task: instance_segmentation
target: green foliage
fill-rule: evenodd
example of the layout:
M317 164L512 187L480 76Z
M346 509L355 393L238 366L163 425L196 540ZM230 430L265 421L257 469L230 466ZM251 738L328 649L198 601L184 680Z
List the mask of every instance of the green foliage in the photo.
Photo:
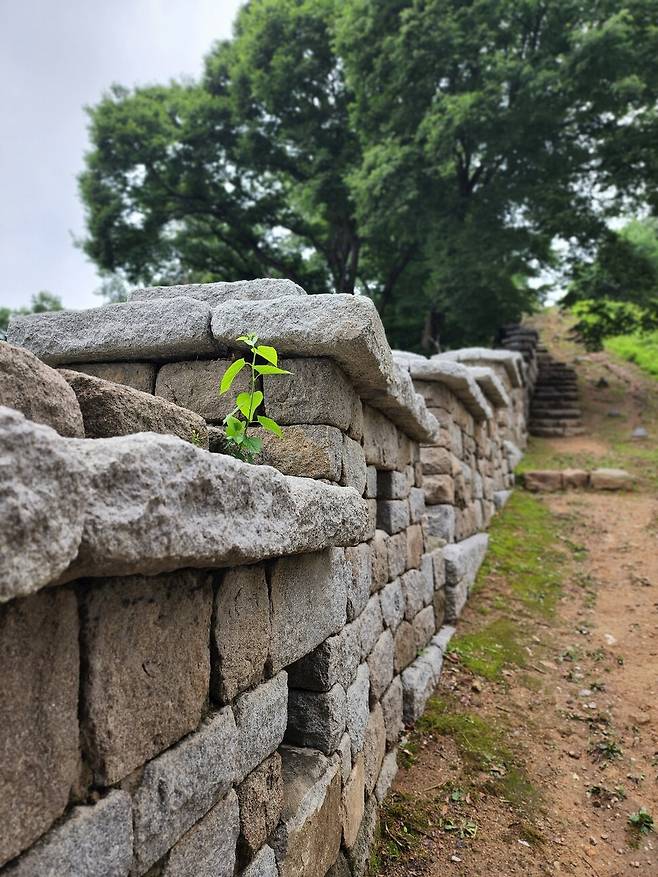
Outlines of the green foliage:
M62 310L63 306L60 298L52 293L44 290L32 296L30 306L16 309L12 309L5 307L0 307L0 331L6 332L11 315L24 315L34 313L39 313Z
M258 336L254 334L240 336L237 340L248 346L252 359L238 358L226 370L220 381L219 391L220 395L227 393L231 388L237 376L246 368L250 371L249 390L237 394L234 409L224 418L225 434L228 452L244 461L253 462L256 456L262 450L262 439L248 434L249 427L260 427L280 438L282 434L281 427L271 418L257 413L264 400L264 394L257 386L261 375L283 375L291 373L279 367L277 350L271 346L258 344ZM265 360L265 363L258 363L259 359Z
M629 815L628 820L630 826L641 834L647 834L654 831L654 821L649 811L645 807L640 807L639 810Z
M603 299L590 299L577 302L571 309L578 322L572 328L572 336L584 345L587 350L592 351L602 350L605 339L611 336L646 332L658 326L658 309L653 313L632 302Z
M658 330L639 334L620 335L605 339L604 344L605 349L610 351L630 362L637 364L641 369L654 377L658 378Z
M656 207L658 166L655 158L658 32L658 0L553 0L424 0L251 0L238 13L233 40L218 43L207 57L202 81L129 89L115 85L89 113L91 146L79 184L87 215L86 253L104 272L119 273L130 283L204 282L269 276L290 276L311 292L363 292L376 301L393 344L413 348L489 340L499 325L534 307L543 295L530 280L556 259L551 244L556 235L585 248L608 236L605 220L645 200Z

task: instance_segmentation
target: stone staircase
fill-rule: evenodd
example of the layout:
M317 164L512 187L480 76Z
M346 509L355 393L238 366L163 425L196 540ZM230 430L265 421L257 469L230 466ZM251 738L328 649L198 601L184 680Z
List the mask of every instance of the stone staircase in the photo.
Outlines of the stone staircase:
M582 412L580 407L576 372L574 368L565 363L555 359L544 346L539 345L536 350L538 370L530 408L529 431L531 435L543 437L559 437L579 435L585 432L582 420Z

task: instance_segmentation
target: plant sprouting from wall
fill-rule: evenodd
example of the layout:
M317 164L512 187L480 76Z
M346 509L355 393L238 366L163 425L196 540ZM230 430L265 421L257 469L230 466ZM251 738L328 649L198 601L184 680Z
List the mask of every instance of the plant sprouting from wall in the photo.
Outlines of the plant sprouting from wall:
M224 418L225 434L228 453L246 462L253 462L255 457L262 450L262 439L257 436L249 435L248 430L253 427L260 427L282 438L282 429L273 419L258 413L264 398L260 385L262 376L291 374L278 366L278 355L275 347L259 344L258 336L254 334L241 335L237 340L247 345L250 351L251 357L237 359L226 370L220 382L219 392L221 396L229 391L236 377L246 368L250 370L249 390L238 394L232 411Z

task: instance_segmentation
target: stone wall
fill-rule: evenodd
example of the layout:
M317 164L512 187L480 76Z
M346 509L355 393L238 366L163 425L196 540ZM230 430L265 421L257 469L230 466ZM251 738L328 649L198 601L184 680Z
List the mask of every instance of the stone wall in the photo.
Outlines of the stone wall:
M139 290L129 302L88 311L15 318L0 349L0 553L4 563L0 589L0 748L3 770L0 780L0 875L33 875L316 877L365 874L380 803L394 778L399 737L419 716L440 675L443 653L486 550L486 526L514 483L512 470L524 440L524 405L528 377L519 356L493 350L429 359L391 352L372 302L349 296L309 296L287 280ZM285 426L283 440L266 439L260 466L245 464L223 454L219 425L228 408L216 391L221 373L239 348L234 338L253 331L278 349L291 376L264 380L265 411Z

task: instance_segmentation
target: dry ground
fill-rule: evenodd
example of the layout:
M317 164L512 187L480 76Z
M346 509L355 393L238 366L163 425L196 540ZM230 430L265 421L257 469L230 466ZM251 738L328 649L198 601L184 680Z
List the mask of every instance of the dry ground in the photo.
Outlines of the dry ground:
M403 765L382 818L380 843L371 870L387 877L459 877L563 874L593 877L658 876L658 833L640 831L628 821L643 808L658 822L658 382L606 354L586 355L566 340L563 320L553 312L540 319L543 340L556 355L577 363L588 431L584 437L532 441L524 466L617 465L632 471L638 479L636 490L623 494L576 491L540 496L518 491L492 528L490 553L459 627L439 685L424 717L403 746ZM649 439L631 440L631 430L641 424L647 428Z

